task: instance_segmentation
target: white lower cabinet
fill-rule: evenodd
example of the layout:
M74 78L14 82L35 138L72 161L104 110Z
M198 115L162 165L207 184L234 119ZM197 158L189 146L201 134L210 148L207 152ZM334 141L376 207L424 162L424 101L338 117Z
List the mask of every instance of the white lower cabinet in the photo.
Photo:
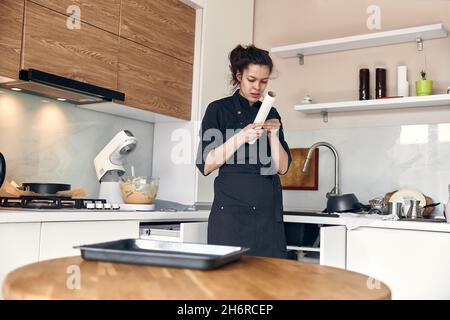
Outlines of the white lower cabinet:
M320 229L320 265L328 266L345 269L346 267L346 239L347 231L345 226L322 226Z
M450 299L450 233L392 229L372 228L361 227L357 229L347 231L347 269L353 271L361 273L382 281L391 289L392 299ZM376 282L368 282L376 289Z
M48 222L42 223L39 260L44 260L68 256L80 255L80 250L72 248L73 246L93 243L110 241L128 238L139 238L139 221L133 221L99 221L77 222Z
M6 223L4 224L0 224L0 289L2 286L4 279L9 272L21 266L38 261L40 232L40 223ZM0 300L2 297L2 290L0 290Z

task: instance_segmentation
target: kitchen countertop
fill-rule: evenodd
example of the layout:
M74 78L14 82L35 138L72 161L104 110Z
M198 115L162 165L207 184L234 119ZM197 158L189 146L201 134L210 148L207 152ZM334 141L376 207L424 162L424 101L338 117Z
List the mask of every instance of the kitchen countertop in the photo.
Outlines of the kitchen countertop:
M210 212L209 210L169 212L165 211L108 211L86 210L31 210L15 209L13 210L2 208L0 210L0 223L20 223L43 222L97 221L106 221L137 220L143 222L184 221L207 221ZM349 229L354 229L356 226L367 227L423 231L450 232L450 224L443 222L401 221L387 220L376 220L364 217L347 218L337 217L330 217L323 214L314 217L313 210L309 210L293 208L285 209L284 222L332 225L344 225ZM307 215L302 215L297 212L311 212ZM296 214L287 214L289 211L296 212Z
M154 222L163 221L208 221L209 211L204 210L196 211L179 211L175 212L159 211L107 211L85 210L46 210L14 209L14 210L2 208L0 211L0 223L20 223L43 222L88 221L104 221L127 220L138 220L143 222L150 221Z
M310 211L304 210L288 209L293 212L300 211L307 212L309 215L293 214L284 214L284 222L332 225L340 225L345 226L349 229L355 229L359 227L383 228L392 229L410 230L425 231L446 232L450 233L450 224L442 220L444 222L409 221L411 220L380 220L369 217L329 217L322 214L318 216L314 216L308 213Z

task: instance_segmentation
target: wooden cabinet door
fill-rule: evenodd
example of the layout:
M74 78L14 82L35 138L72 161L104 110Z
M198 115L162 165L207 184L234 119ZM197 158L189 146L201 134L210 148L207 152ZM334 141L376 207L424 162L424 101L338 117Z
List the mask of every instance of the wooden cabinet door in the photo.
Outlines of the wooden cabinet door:
M81 23L81 29L70 29L66 27L67 17L63 15L29 1L28 0L26 10L24 44L23 52L24 58L24 69L32 68L100 86L112 89L117 89L118 36L97 28L85 23Z
M0 55L1 59L0 66L0 76L4 76L16 79L18 78L20 65L20 56L22 37L24 2L23 0L0 0Z
M120 36L167 54L192 64L194 53L195 19L195 9L188 6L177 0L122 0Z
M73 11L69 10L69 7L73 5L78 6L80 15L80 20L99 28L118 35L119 30L120 8L120 0L29 0L31 1L51 9L68 16L73 14Z
M126 96L125 104L134 107L187 120L190 120L191 114L192 78L193 70L192 65L141 45L131 41L122 38L120 39L119 62L118 90L124 92Z

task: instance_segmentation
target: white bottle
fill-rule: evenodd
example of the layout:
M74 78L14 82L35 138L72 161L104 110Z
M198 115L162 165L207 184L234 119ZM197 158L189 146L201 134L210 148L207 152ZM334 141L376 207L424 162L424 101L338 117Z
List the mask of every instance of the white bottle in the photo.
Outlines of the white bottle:
M450 223L450 185L448 186L449 192L449 198L447 203L445 207L445 214L447 221L447 223Z

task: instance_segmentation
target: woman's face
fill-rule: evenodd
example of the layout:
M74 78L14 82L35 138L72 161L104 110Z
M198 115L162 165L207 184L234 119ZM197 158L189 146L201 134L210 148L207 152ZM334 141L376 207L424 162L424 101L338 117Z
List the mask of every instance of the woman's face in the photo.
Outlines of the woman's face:
M267 86L270 74L269 66L263 65L254 64L250 64L242 73L237 73L237 78L240 82L240 94L248 100L251 105L259 100L263 94Z

